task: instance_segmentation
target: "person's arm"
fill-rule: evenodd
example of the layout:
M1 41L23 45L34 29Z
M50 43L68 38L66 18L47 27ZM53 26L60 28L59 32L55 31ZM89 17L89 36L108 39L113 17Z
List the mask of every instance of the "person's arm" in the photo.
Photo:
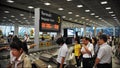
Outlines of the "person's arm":
M88 54L91 54L91 51L89 50L87 46L83 45L83 46Z
M62 57L61 61L60 68L64 68L62 67L65 59L65 57Z
M30 48L34 48L36 45L37 44L32 44L31 43Z
M0 50L7 49L6 45L5 47L1 47Z
M98 63L100 62L100 59L98 58L96 58L94 66L94 68L96 68Z

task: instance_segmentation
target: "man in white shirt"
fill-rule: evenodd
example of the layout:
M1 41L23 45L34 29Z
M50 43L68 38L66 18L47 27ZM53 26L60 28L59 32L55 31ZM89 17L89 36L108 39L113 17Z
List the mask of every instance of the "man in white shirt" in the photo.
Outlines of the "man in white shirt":
M84 37L82 40L83 43L81 51L83 55L83 68L92 68L92 65L88 62L91 61L91 59L94 54L94 49L93 44L90 43L90 38Z
M60 45L61 45L60 50L59 48L57 59L56 59L58 63L57 68L64 68L64 67L66 63L66 57L68 52L68 48L66 44L65 43L63 38L57 38L59 39L55 42Z
M96 60L94 66L96 68L96 67L99 68L112 68L111 62L112 60L112 50L111 46L107 44L107 36L105 35L101 35L100 34L98 43L100 47L98 52Z

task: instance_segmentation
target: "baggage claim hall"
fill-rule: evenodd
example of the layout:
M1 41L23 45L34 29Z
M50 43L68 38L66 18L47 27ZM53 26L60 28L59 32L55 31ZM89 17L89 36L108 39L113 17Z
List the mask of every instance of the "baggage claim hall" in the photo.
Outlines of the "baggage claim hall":
M120 0L0 0L0 68L120 68Z

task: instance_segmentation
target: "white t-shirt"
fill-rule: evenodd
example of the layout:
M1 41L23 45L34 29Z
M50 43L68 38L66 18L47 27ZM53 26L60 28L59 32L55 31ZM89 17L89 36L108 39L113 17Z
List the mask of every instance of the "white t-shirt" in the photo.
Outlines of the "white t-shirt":
M94 48L92 43L91 45L90 41L87 46L89 51L91 51L93 57L94 53ZM83 58L91 58L91 55L87 53L85 53L84 55L83 53ZM82 46L81 52L84 51L86 52L85 48L83 47Z
M110 46L106 43L105 43L101 45L100 44L100 48L98 52L97 57L98 59L99 57L100 61L99 63L103 64L104 63L110 63L112 59L112 47Z
M66 64L66 57L68 52L68 48L66 44L64 43L60 48L58 52L57 62L60 63L61 63L62 57L65 57L64 64Z

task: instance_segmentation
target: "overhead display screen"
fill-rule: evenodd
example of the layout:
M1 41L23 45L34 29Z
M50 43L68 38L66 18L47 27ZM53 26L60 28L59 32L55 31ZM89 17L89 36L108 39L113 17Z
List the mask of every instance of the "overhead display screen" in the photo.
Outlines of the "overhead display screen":
M46 10L40 9L40 31L47 32L60 32L61 24L61 16L57 14L47 11Z

